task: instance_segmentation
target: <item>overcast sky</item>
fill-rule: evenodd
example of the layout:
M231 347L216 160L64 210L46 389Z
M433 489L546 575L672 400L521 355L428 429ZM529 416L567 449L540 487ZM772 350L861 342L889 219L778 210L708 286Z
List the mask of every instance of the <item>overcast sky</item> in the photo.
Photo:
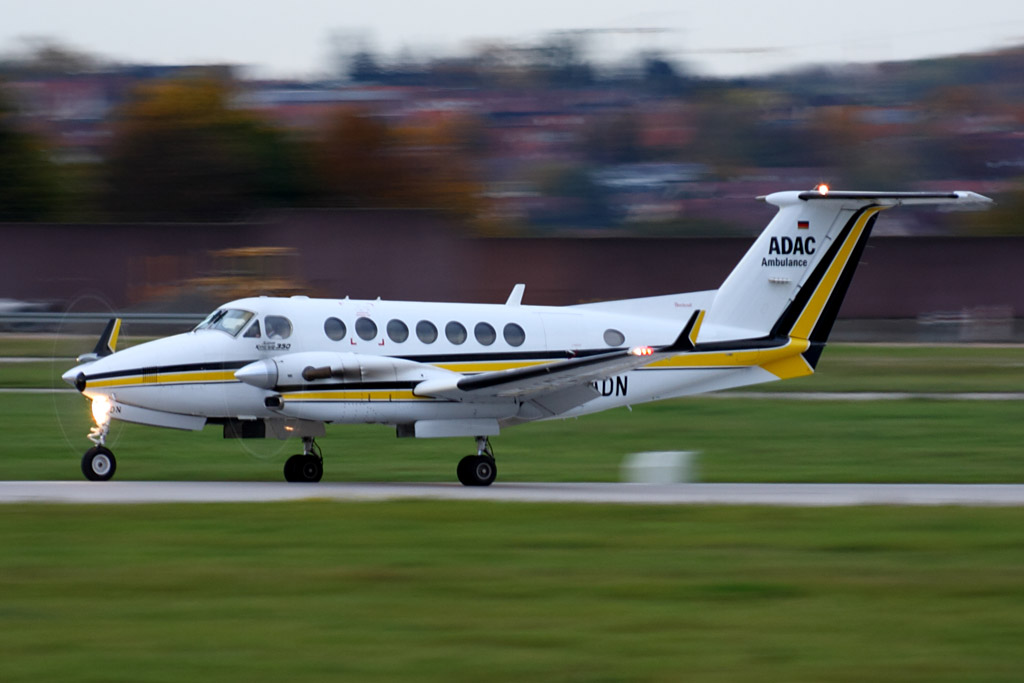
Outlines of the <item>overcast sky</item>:
M73 47L121 61L172 64L227 62L254 66L260 75L313 77L328 72L333 37L360 38L368 48L390 55L407 46L415 53L456 54L478 41L534 42L551 31L578 29L618 29L622 32L595 34L588 38L591 58L656 49L706 74L723 75L766 72L799 64L895 60L1006 47L1024 43L1024 0L860 0L856 2L709 0L520 0L512 4L490 0L287 0L4 0L0 24L0 54L23 50L25 38L54 38ZM629 32L625 29L654 29L661 32Z

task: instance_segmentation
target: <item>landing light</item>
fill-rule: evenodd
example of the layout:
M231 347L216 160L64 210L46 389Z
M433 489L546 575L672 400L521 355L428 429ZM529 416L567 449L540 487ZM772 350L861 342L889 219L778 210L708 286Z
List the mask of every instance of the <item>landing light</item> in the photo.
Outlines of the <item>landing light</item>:
M826 184L822 183L817 186L816 189L821 196L825 196L829 193L830 187Z
M647 346L643 346L639 347L635 347L630 350L630 354L637 356L648 356L653 355L654 351L653 347Z
M91 408L93 419L98 427L104 427L110 420L111 403L109 398L104 395L98 395L92 398L92 403Z

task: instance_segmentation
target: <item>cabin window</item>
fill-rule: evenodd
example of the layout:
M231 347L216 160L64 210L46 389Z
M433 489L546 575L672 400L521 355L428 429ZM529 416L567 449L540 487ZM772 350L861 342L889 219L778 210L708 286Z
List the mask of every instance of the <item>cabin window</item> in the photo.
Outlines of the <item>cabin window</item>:
M377 336L378 329L376 324L370 319L366 317L361 317L356 320L355 329L358 336L362 339L368 341L374 340Z
M509 323L504 326L503 335L506 342L511 346L517 347L522 345L525 341L526 335L522 327L514 323Z
M251 312L239 309L219 309L211 314L193 330L195 331L206 330L217 330L226 332L232 336L236 336L255 315Z
M347 328L344 322L337 318L331 317L326 320L324 324L324 331L327 337L334 341L339 341L345 338L347 334Z
M405 323L397 319L392 319L387 324L386 330L389 338L396 343L401 343L407 341L409 334L409 328Z
M288 339L292 333L292 323L286 317L280 316L266 316L264 319L264 325L268 339Z
M609 329L604 332L603 338L606 344L612 347L618 347L623 345L625 341L625 337L622 332L615 329Z
M424 343L427 344L433 343L438 338L438 331L436 326L432 323L423 319L416 324L416 333L419 340Z
M252 324L246 331L243 336L245 338L257 338L257 339L261 337L261 329L260 324L258 320L255 320Z
M450 321L445 327L445 334L447 339L453 344L459 345L465 342L468 336L466 328L460 323L455 321Z
M476 325L474 329L474 334L477 341L483 345L488 346L494 343L496 339L496 332L492 325L485 322L481 322Z

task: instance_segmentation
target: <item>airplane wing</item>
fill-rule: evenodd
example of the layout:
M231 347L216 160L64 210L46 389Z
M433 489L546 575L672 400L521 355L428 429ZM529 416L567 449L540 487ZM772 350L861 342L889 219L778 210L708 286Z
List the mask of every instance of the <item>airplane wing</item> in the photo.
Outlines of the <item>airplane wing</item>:
M463 401L509 398L532 400L554 394L559 395L553 403L564 407L563 411L583 403L597 395L589 385L595 381L641 367L661 358L693 350L704 311L695 311L678 337L671 345L660 347L640 346L555 362L543 365L448 378L428 379L414 388L414 394Z

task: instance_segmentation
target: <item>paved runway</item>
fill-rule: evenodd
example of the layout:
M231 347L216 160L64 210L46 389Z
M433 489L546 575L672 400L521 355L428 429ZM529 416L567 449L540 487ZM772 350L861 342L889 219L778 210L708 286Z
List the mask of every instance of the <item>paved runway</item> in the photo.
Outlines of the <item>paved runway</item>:
M97 504L262 502L310 499L325 499L341 501L371 501L413 499L432 499L486 501L675 505L715 504L822 507L871 505L1024 506L1024 485L866 484L758 484L724 483L659 485L602 483L498 483L486 488L468 488L456 483L351 483L292 484L281 482L168 482L0 481L0 503L74 503Z

